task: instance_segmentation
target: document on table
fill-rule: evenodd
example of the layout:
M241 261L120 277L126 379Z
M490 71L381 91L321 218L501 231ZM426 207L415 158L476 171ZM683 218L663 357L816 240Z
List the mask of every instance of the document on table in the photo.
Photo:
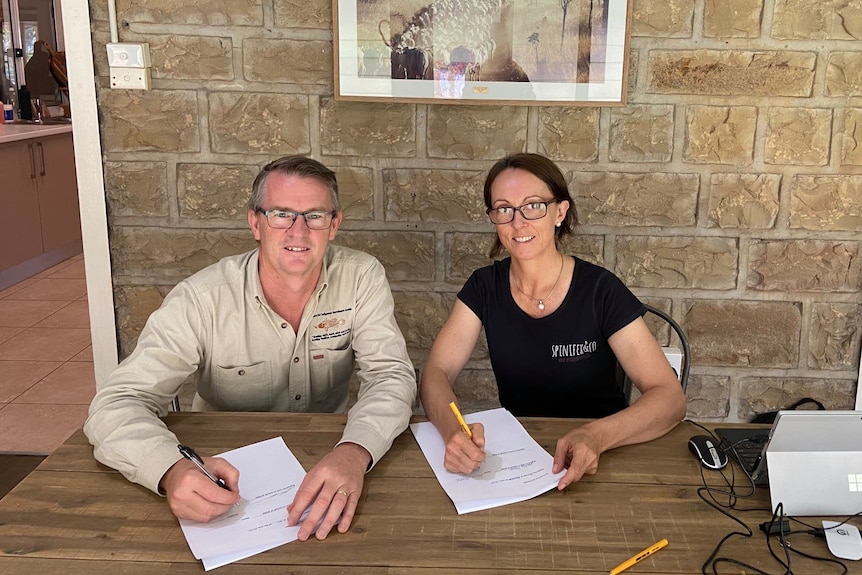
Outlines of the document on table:
M469 475L447 472L444 467L445 444L437 430L431 422L414 423L409 426L439 482L456 507L458 514L473 512L527 500L553 489L566 471L552 474L553 457L534 440L512 414L502 408L470 414L464 417L467 423L482 423L485 429L485 445L486 459L478 469Z
M185 519L179 519L180 526L196 559L200 558L206 571L262 552L297 539L299 526L286 527L287 506L292 500L306 473L280 436L220 454L225 459L240 471L239 490L243 500L236 507L207 523L201 523Z

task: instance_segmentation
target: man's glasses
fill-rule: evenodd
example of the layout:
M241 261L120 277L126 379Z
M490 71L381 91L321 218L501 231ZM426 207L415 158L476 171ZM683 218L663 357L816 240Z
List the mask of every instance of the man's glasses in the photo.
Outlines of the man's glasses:
M546 216L548 205L559 201L558 199L551 199L553 200L532 202L517 207L507 206L503 206L496 208L490 208L485 212L488 214L490 221L496 225L506 224L514 220L516 210L526 220L537 220Z
M315 210L303 212L299 212L274 209L276 210L258 210L258 212L263 214L266 218L269 226L275 229L291 229L300 216L304 219L307 227L312 230L320 230L330 228L333 219L337 212L335 211L329 211Z

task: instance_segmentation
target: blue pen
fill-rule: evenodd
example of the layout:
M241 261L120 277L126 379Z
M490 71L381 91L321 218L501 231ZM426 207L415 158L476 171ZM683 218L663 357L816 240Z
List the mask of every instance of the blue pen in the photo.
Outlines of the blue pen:
M212 481L224 489L230 490L222 479L216 477L206 469L200 456L190 447L182 445L178 445L178 448L182 456L190 461Z

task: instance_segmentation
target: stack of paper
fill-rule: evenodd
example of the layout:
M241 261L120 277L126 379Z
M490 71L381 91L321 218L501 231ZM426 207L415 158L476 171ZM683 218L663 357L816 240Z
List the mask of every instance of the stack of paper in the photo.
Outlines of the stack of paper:
M194 557L201 560L206 571L265 551L297 539L299 526L286 527L287 514L286 507L294 499L295 493L306 473L289 449L281 437L271 439L236 449L219 455L240 471L239 489L242 500L240 505L206 524L184 519L178 520Z
M462 514L505 505L530 499L554 488L566 472L552 473L553 457L534 440L512 414L503 408L480 412L464 416L467 423L482 423L485 430L485 445L486 459L478 469L469 475L447 472L444 467L445 445L439 433L431 422L411 424L410 428L443 489L454 503L458 514Z

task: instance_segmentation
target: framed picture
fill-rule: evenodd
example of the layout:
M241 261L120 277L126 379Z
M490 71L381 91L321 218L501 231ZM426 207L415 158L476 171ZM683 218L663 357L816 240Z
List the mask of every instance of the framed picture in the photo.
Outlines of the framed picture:
M335 98L346 100L397 101L444 103L492 103L548 105L624 105L627 79L630 0L333 0L335 61Z

